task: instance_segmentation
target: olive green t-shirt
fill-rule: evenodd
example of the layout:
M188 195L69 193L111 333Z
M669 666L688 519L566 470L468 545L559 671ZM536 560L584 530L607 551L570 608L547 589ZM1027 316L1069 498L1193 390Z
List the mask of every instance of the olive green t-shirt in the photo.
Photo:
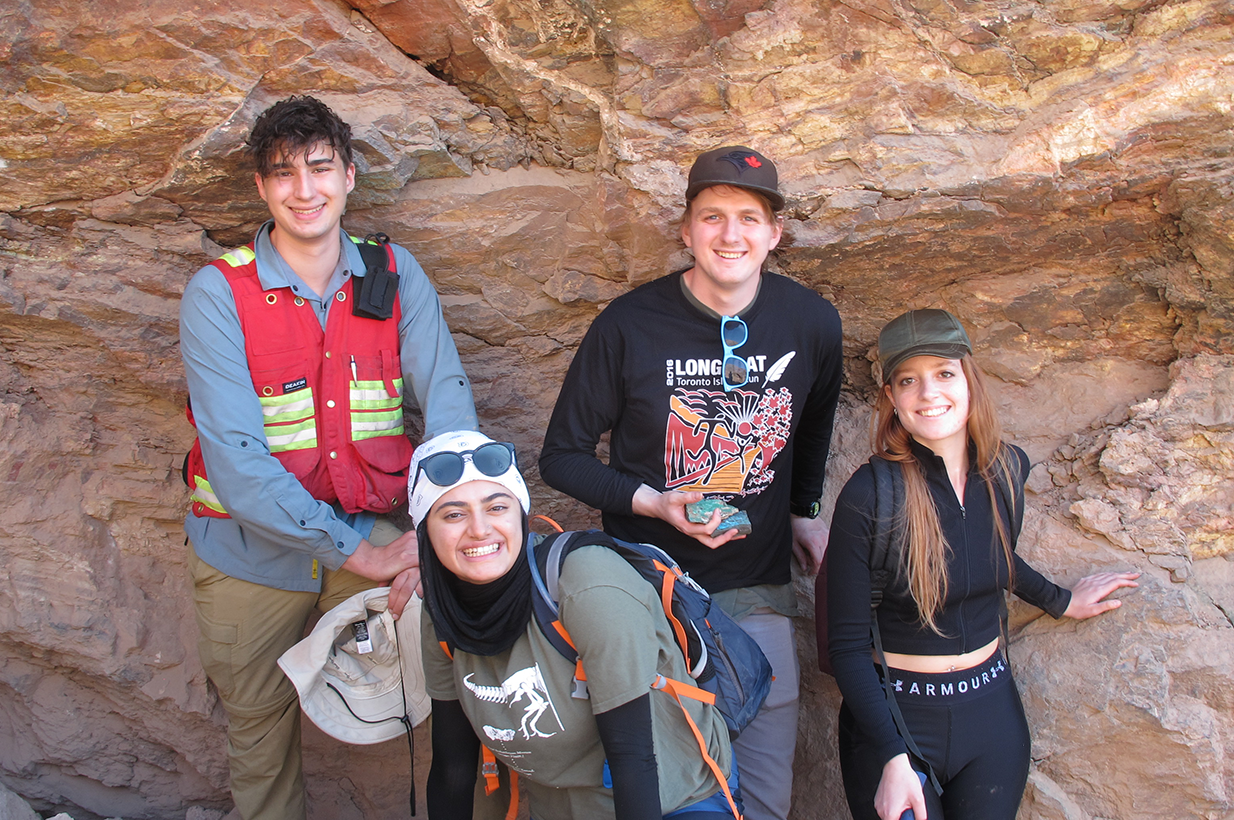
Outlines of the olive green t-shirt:
M614 817L612 792L601 784L605 756L593 715L611 710L650 691L654 744L662 809L666 813L707 797L719 788L675 699L665 692L649 690L657 674L692 683L654 587L615 552L599 546L580 548L566 558L560 579L560 619L577 647L588 681L589 701L572 697L574 667L545 639L535 618L509 651L490 658L455 650L452 662L438 642L427 609L422 620L422 640L427 692L437 700L458 700L483 744L521 776L536 820L604 819ZM730 772L731 754L726 726L716 707L682 698L722 771Z

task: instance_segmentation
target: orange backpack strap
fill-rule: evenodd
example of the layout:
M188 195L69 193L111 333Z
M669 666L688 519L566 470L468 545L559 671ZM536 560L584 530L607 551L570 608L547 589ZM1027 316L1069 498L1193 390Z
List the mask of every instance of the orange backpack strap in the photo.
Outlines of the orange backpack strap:
M673 697L680 707L688 725L696 740L705 763L712 772L721 787L735 819L742 820L742 816L737 806L727 782L728 778L723 774L718 764L709 754L706 742L696 724L681 701L682 696L706 703L714 704L716 696L699 688L658 674L651 688L665 691Z
M704 761L718 781L734 815L735 820L742 820L742 816L737 807L726 779L718 764L709 754L706 742L696 724L681 701L682 696L714 706L716 699L714 694L695 686L658 675L651 688L666 691L676 700L698 744ZM576 693L572 696L579 697L577 690L581 687L584 694L580 697L586 697L586 676L581 659L576 660L575 679ZM572 648L576 648L566 629L559 619L551 625ZM484 746L486 769L491 752ZM515 773L511 770L511 778L515 777ZM506 820L514 820L508 816Z
M500 788L498 762L493 752L486 746L482 746L482 762L481 771L485 780L485 795L491 795ZM510 789L510 802L503 820L516 820L519 806L519 795L518 774L507 766Z
M498 790L500 786L497 760L493 752L486 746L482 746L482 761L481 772L485 781L485 794L489 795Z
M518 815L519 803L519 774L511 769L508 769L510 786L510 803L504 820L516 820Z
M686 629L674 612L673 607L673 594L677 576L669 567L657 560L653 560L653 565L663 576L661 591L661 601L665 615L673 630L678 644L685 657L687 670L693 670L697 659L689 658L688 649L689 643L687 637Z
M573 684L572 697L580 699L588 699L587 677L580 657L576 657L575 666L575 672ZM553 620L551 626L577 654L577 648L560 620Z
M556 532L561 533L565 530L554 520L547 516L538 514L531 517L531 521L539 520L543 521L550 525Z

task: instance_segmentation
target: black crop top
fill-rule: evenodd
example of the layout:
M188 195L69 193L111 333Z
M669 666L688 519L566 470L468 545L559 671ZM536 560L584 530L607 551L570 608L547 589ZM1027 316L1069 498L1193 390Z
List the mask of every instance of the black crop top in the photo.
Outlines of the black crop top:
M942 635L920 625L919 612L903 578L894 578L887 588L877 616L883 645L886 652L917 655L955 655L977 650L1000 634L1000 599L1007 584L1007 566L995 528L989 487L971 466L961 505L949 480L943 459L913 440L912 451L921 466L939 514L941 528L949 546L947 596L936 620ZM875 488L872 468L866 463L853 474L837 500L828 549L828 647L837 682L863 733L878 745L883 763L906 749L895 728L873 665L870 620L870 559ZM1070 592L1055 585L1015 555L1012 593L1060 619L1070 602ZM1012 445L1025 479L1031 466L1025 452ZM1004 522L1012 520L997 489L994 495Z

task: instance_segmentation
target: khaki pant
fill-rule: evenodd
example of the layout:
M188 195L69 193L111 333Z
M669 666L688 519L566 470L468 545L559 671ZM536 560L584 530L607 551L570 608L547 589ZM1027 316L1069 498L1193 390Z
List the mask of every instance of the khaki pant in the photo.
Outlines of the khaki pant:
M791 806L793 771L799 712L799 668L792 620L764 606L751 612L737 623L757 642L771 664L774 678L766 700L755 718L732 744L734 759L738 766L746 820L786 820Z
M321 593L283 591L230 577L201 561L190 547L189 559L199 631L198 652L203 666L229 716L228 753L233 800L244 820L305 820L306 810L300 743L300 710L296 690L277 665L278 657L302 639L309 615L315 610L324 613L355 594L376 585L373 581L343 570L324 571ZM368 541L382 547L403 533L386 519L378 519Z

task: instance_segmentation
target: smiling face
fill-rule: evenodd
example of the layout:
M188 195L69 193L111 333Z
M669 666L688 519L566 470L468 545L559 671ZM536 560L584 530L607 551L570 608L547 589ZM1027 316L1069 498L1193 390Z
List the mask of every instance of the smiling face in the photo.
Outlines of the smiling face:
M770 211L765 201L749 191L728 185L716 185L703 190L692 200L682 227L682 239L695 258L694 268L687 273L687 286L699 297L709 289L730 291L753 286L769 253L781 241L782 225Z
M275 224L274 243L288 242L308 244L336 238L346 206L347 196L355 186L355 166L343 162L342 155L329 144L318 142L305 151L290 157L283 153L267 175L255 174L259 194L267 204Z
M523 545L522 528L522 512L519 501L502 484L486 481L470 481L456 487L436 501L426 519L428 534L435 554L443 567L462 580L474 584L486 584L501 578L514 564Z
M949 450L962 453L967 446L970 394L968 383L959 360L924 355L910 358L898 366L889 384L884 386L903 426L914 439L940 455Z

